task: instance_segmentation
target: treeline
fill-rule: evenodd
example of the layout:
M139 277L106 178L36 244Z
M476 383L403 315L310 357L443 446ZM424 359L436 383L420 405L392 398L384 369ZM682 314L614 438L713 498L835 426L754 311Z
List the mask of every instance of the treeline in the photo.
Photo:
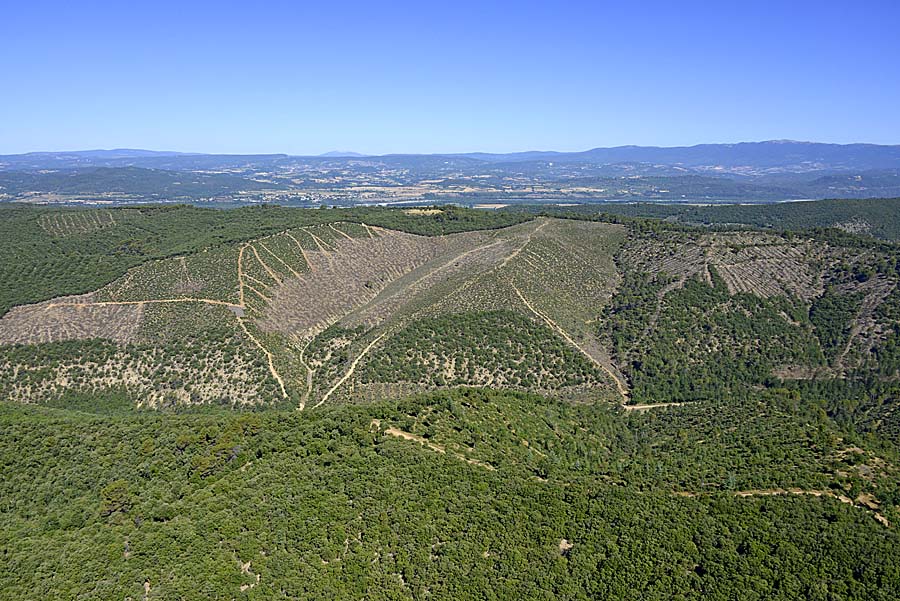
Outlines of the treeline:
M793 231L821 228L845 228L852 233L893 241L900 241L900 198L884 198L880 199L835 199L799 202L746 204L721 204L701 205L655 202L622 202L586 203L576 207L533 206L519 209L534 212L548 212L552 214L591 215L605 215L629 218L648 218L668 221L686 225L707 226L746 227Z

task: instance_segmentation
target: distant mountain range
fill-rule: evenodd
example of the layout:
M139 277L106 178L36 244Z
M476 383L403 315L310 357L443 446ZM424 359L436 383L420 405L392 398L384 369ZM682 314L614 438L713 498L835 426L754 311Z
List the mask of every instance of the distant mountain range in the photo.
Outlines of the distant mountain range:
M324 203L345 205L388 202L456 202L460 204L625 201L714 202L761 202L821 198L883 198L900 196L900 146L861 144L842 145L787 141L669 147L628 146L573 152L552 152L364 155L348 151L334 151L318 156L295 156L284 154L211 154L129 149L45 152L0 156L0 201L55 202L152 202L281 203L308 206Z
M330 151L317 156L329 158L357 158L369 156L364 154L359 153L350 151Z
M308 161L342 159L346 160L367 159L397 163L407 162L414 163L438 159L459 159L497 164L535 162L578 163L597 165L632 163L684 168L702 171L753 175L761 173L800 173L814 171L846 171L892 169L900 168L900 145L850 144L831 144L791 141L766 141L730 144L706 144L684 147L659 147L625 146L593 149L580 152L534 151L511 153L408 154L371 156L349 151L333 151L317 156L293 156L285 154L260 154L246 155L187 153L133 149L95 150L63 152L41 152L12 155L0 155L0 169L61 169L85 167L114 167L131 166L184 170L210 168L261 167L299 160Z
M486 161L501 162L531 161L535 160L608 164L628 162L674 165L695 168L699 167L729 169L741 168L789 171L853 170L883 169L900 167L900 145L848 144L844 145L791 141L767 141L731 144L705 144L686 147L655 147L625 146L609 148L596 148L581 152L526 152L506 154L470 153L459 155Z

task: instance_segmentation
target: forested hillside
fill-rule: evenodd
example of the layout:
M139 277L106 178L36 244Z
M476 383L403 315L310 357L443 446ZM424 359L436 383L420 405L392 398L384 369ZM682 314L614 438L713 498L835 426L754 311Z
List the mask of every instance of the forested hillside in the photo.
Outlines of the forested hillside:
M648 202L587 204L562 209L540 206L531 208L529 212L545 212L549 210L552 214L572 214L591 215L604 214L628 217L663 219L689 225L699 225L725 227L745 226L781 230L799 230L817 228L837 228L853 234L862 234L881 239L896 241L900 240L900 198L878 199L848 199L768 204L731 204L709 205L652 203Z
M841 488L839 472L864 473L863 466L895 464L896 455L857 450L863 439L840 432L828 419L796 407L780 393L708 406L669 409L665 414L620 414L603 404L571 405L537 397L462 389L413 399L298 413L172 415L149 412L104 415L0 405L3 512L0 521L6 569L0 577L5 597L12 598L263 598L472 599L558 598L733 599L736 586L748 596L817 599L893 599L900 595L900 537L875 517L896 521L897 473L881 466L868 479L851 475L849 489ZM874 489L884 503L873 510L864 505Z
M451 208L306 210L271 207L221 211L182 206L84 210L0 207L5 239L0 337L0 551L8 568L0 577L1 598L270 598L469 599L714 598L893 599L900 597L900 248L896 243L795 220L770 228L709 226L564 209L514 212Z

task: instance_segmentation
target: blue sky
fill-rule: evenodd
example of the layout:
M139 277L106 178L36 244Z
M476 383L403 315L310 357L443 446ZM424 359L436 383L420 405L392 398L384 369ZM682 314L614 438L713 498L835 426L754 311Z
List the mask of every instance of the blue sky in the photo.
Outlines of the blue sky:
M574 150L627 144L678 145L787 138L831 142L900 143L900 1L692 2L344 2L52 2L8 0L0 9L0 152L128 147L208 152L314 154L336 149L371 153L414 152L511 151L534 149Z

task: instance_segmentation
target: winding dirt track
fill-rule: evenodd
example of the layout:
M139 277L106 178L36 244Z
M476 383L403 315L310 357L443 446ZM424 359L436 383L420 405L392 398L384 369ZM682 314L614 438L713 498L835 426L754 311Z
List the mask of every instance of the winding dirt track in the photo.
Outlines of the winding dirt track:
M301 365L306 371L306 391L302 396L297 409L300 411L304 410L306 403L311 396L312 390L314 371L308 364L305 359L305 353L313 339L309 338L301 349L298 359Z
M525 297L517 287L509 280L509 284L513 290L526 307L535 315L541 319L549 326L586 357L594 364L606 373L614 382L619 393L623 399L623 403L627 401L629 397L627 388L617 375L608 367L583 348L573 339L569 336L567 332L548 316L535 308Z
M258 243L262 249L291 272L295 277L301 275L261 241L278 235L274 234L243 243L238 248L236 275L238 290L238 302L234 303L215 299L184 297L127 301L59 302L51 302L45 305L46 309L61 307L134 306L150 304L199 303L243 310L248 309L246 302L245 287L265 301L270 299L246 281L248 279L256 280L243 272L244 252L249 248L255 259L266 272L279 283L283 280L262 258L254 245ZM235 316L240 327L246 335L266 356L269 372L278 383L284 399L288 397L284 380L275 367L273 355L257 337L251 333L240 314L236 312ZM352 375L359 361L384 334L366 348L350 367L347 374L329 391L325 398L331 394ZM331 246L306 228L300 228L307 232L321 251L327 255ZM303 409L312 389L312 370L304 363L307 370L307 379L306 394L297 409ZM281 232L291 238L297 245L310 271L312 265L301 243L289 231ZM332 230L349 239L353 239L348 234L329 224ZM374 238L372 232L374 228L362 223L370 238Z
M430 442L424 438L402 430L393 427L389 427L383 430L383 436L391 436L418 443L423 446L441 454L447 454L445 447ZM455 458L470 464L480 467L489 471L495 471L495 467L485 462L470 458L458 453L451 451L450 455ZM377 426L380 428L380 421Z
M272 236L267 236L241 245L238 250L237 267L238 303L203 298L187 297L130 301L64 302L47 304L47 308L66 306L80 307L180 303L201 303L243 310L247 310L245 287L266 302L270 299L245 280L257 280L243 271L244 252L249 248L255 259L268 275L280 283L284 280L265 263L254 244L259 243L263 250L284 266L296 277L301 275L261 241ZM640 411L685 404L681 403L658 403L638 405L626 405L629 398L627 387L618 375L606 364L576 342L566 331L547 315L534 307L510 279L509 285L526 307L611 378L623 400L623 407L629 411ZM269 372L278 383L284 398L288 397L284 380L275 367L273 355L257 337L251 333L240 314L236 313L236 318L241 329L247 336L266 356ZM320 407L352 376L359 363L388 332L385 331L369 343L353 361L346 372L312 408ZM506 240L495 240L456 255L423 275L412 283L413 287L430 278L470 255L507 242ZM541 219L539 224L528 233L523 243L491 270L501 269L525 250L534 235L550 222ZM306 390L298 406L298 410L303 410L312 392L313 371L305 362L303 355L310 341L306 345L301 352L300 361L306 369ZM310 236L320 251L326 256L335 249L307 228L300 228ZM291 238L300 250L311 272L314 267L300 241L288 231L281 232ZM370 238L374 238L373 232L382 235L386 230L362 223ZM333 225L327 224L333 231L349 239L353 238Z
M671 402L669 403L654 403L644 404L622 405L623 409L627 411L645 411L659 408L688 405L690 403L680 402Z
M545 220L544 220L535 228L528 233L524 242L502 261L495 269L498 270L504 268L507 264L521 253L528 245L532 240L533 236L546 226L550 222Z
M328 225L330 229L339 234L347 239L353 241L351 240L355 240L345 232L337 228L331 223L328 224Z
M107 301L85 302L66 302L50 303L46 305L46 308L50 308L70 306L77 307L102 306L111 306L134 305L153 304L182 303L189 302L202 303L229 307L232 308L244 308L242 304L238 304L212 299L185 297L161 299L150 299L134 301Z
M267 357L268 367L272 375L276 380L280 386L283 397L287 399L288 395L283 380L275 368L272 354L261 343L249 330L246 326L242 318L238 317L237 320L240 326L249 339L256 344Z
M877 505L866 504L862 495L856 501L844 495L835 493L829 490L792 488L777 488L773 489L754 489L731 492L733 496L743 498L762 496L805 495L817 497L827 497L835 499L842 503L872 511L876 520L886 527L890 527L890 523L880 512L876 511ZM696 498L706 496L711 493L698 493L687 491L678 491L671 493L675 496L687 498Z
M237 276L239 291L239 304L242 309L245 305L244 290L242 264L243 254L247 244L242 244L239 249L237 263Z
M313 408L314 409L322 405L345 381L351 377L360 361L388 332L384 332L369 343L353 361L345 374L338 381L323 397Z
M254 246L251 245L250 248L258 262L263 268L269 276L279 284L283 282L283 279L279 277L279 275L265 263Z

